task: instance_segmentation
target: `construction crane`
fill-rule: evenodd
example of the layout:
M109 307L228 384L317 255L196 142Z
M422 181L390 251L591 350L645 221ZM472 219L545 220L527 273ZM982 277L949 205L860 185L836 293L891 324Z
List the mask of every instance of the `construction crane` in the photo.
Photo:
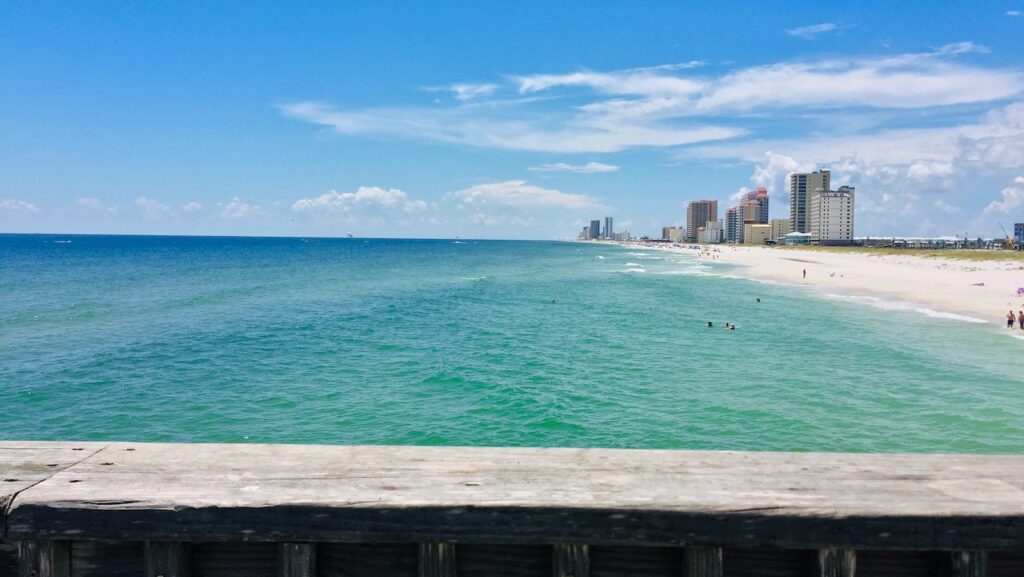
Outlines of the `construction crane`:
M1015 241L1011 236L1006 230L1000 221L999 225L1005 235L1005 239L1004 243L1006 249L1012 250L1016 249L1016 245Z

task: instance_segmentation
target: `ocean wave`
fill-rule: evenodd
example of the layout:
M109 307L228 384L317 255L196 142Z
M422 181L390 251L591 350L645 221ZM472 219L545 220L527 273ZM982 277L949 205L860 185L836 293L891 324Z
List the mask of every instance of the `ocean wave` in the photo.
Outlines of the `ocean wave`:
M485 280L489 277L485 275L484 276L470 277L462 277L462 280L467 281L473 282L477 282Z
M628 252L627 254L634 256L653 256L649 254L651 253L633 252Z
M638 267L642 266L638 263L628 262L626 264L627 267Z
M842 300L866 304L883 310L915 312L930 317L974 323L987 323L988 321L974 317L932 309L913 302L887 300L871 296L842 295L827 293L825 297L837 300Z
M601 255L597 255L596 259L597 258L603 260L605 259L605 257Z
M646 273L647 271L646 269L637 267L622 269L615 272L626 273Z

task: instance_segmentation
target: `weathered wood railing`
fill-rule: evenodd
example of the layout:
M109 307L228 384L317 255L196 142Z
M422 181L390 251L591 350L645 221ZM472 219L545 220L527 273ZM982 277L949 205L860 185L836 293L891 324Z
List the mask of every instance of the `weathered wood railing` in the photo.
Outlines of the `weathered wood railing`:
M516 576L597 577L617 575L671 576L1024 576L1024 456L887 455L485 448L4 442L0 444L0 576L46 577L187 576Z

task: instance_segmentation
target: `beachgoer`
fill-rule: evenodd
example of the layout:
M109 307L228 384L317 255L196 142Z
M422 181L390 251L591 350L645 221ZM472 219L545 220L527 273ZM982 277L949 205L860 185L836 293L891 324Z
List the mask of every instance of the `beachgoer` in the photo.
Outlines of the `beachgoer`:
M1021 330L1024 330L1024 311L1018 311L1018 319L1019 325Z
M1013 328L1016 320L1014 314L1015 313L1011 310L1010 310L1007 316L1007 328Z
M735 330L735 328L736 328L734 324L730 324L732 325L729 325L728 330Z
M806 269L803 269L803 278L806 278Z
M756 298L756 302L759 303L761 302L761 299L760 298Z
M706 324L706 327L710 328L713 327L713 322L709 320Z

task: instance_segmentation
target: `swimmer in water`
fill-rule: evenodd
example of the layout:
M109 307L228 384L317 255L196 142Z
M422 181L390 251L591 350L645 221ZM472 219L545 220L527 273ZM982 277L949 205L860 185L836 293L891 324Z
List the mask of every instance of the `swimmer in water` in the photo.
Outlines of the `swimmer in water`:
M713 322L709 320L709 321L706 322L706 327L710 328L713 327Z
M756 298L756 302L759 303L761 302L761 299L760 298Z
M734 324L730 324L732 325L729 325L728 330L735 330L736 328Z

